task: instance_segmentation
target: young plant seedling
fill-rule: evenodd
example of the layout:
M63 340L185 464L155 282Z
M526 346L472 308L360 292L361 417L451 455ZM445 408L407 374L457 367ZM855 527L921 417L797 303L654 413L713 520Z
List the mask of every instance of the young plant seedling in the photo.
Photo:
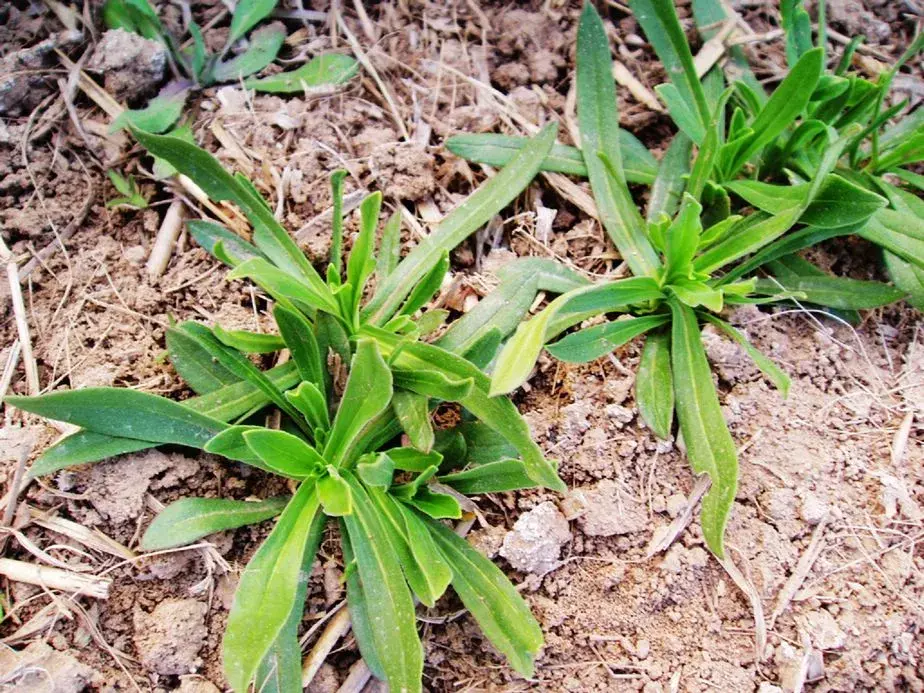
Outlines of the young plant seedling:
M223 49L217 54L208 53L200 27L192 20L188 27L189 40L184 45L182 36L174 36L163 24L148 0L107 0L103 7L103 20L108 28L130 31L163 44L167 51L170 67L176 78L142 109L125 111L114 122L115 128L129 126L152 133L166 133L179 119L191 88L202 88L223 83L236 83L264 69L276 59L286 37L284 26L278 22L255 28L273 12L279 0L239 0L235 5L228 36ZM275 93L294 93L320 88L332 88L349 80L358 70L358 62L351 56L336 54L321 54L296 70L261 79L251 78L243 81L246 88ZM247 48L234 57L226 57L234 45L243 40L247 41Z
M143 145L193 179L215 199L235 201L254 225L253 245L211 222L192 222L189 228L202 245L234 268L230 276L253 278L273 299L278 336L184 322L168 330L168 352L176 368L198 395L182 403L130 389L94 388L6 400L22 410L75 424L83 429L45 452L29 472L33 476L163 444L196 448L285 477L294 488L293 496L253 502L211 498L183 499L165 508L141 540L144 549L159 550L189 544L211 533L277 517L276 525L243 572L228 620L223 647L226 674L233 690L300 691L301 660L298 636L310 568L327 520L339 526L351 620L360 650L371 671L396 691L420 691L424 652L417 632L414 599L432 607L450 585L512 667L527 677L544 638L528 607L500 570L441 522L463 517L457 496L536 487L564 488L551 463L544 458L509 399L488 396L489 380L469 358L488 361L519 319L494 306L469 312L465 323L445 333L440 346L419 340L445 316L422 310L442 282L449 250L506 205L535 175L555 138L553 126L526 145L508 166L478 190L399 263L397 216L387 223L378 258L373 252L381 194L372 194L360 204L360 229L343 263L342 172L333 174L334 202L332 261L323 280L274 218L262 197L247 179L227 173L211 155L181 139L136 133ZM454 429L433 431L431 409L440 402L458 402L467 418ZM571 287L579 281L540 262L529 269L543 286ZM288 350L292 360L263 372L249 355ZM268 408L280 412L279 428L263 425ZM370 301L364 301L364 288L374 275L377 282ZM348 375L341 389L339 374L348 364ZM409 445L395 445L403 433Z
M112 199L106 202L106 208L113 208L119 206L124 206L135 209L144 209L148 207L148 200L142 193L134 177L130 175L126 178L114 170L108 170L107 174L113 186L121 196Z
M701 505L703 534L710 549L722 558L724 529L735 496L738 474L736 448L724 421L700 335L700 324L712 324L742 346L784 395L790 384L785 374L747 341L744 335L717 315L725 305L797 298L844 310L876 307L902 298L903 292L887 285L825 276L799 276L790 280L749 278L763 257L779 258L789 231L809 218L827 224L830 217L855 220L870 216L884 201L857 205L853 188L832 174L850 136L834 137L811 182L801 187L779 209L740 216L716 204L709 184L716 166L731 155L723 126L723 109L732 92L726 89L712 109L689 80L670 98L686 107L685 92L691 93L688 117L704 128L692 168L676 164L689 156L689 145L678 139L669 149L654 181L647 221L641 217L630 194L623 166L610 53L602 21L592 5L586 4L579 24L577 58L577 113L582 140L581 151L601 221L634 277L570 289L531 319L520 326L502 350L494 366L491 394L509 393L527 379L543 347L560 360L578 363L597 359L635 337L647 334L635 388L640 414L657 436L668 437L675 413L693 471L710 475L712 484ZM618 313L621 318L582 329L553 342L559 334L590 317ZM635 11L665 12L670 3L634 2ZM675 28L660 35L662 40L677 43L683 38L678 25L664 24ZM692 71L691 55L668 74L684 74L684 64Z

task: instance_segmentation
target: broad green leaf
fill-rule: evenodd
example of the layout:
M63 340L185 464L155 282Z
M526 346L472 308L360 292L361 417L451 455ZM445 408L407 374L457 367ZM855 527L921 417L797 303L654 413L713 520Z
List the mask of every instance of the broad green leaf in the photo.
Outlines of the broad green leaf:
M365 596L357 569L357 564L346 526L341 517L339 526L344 562L344 573L347 589L347 602L353 630L361 656L375 677L384 682L386 675L380 657L376 649L372 633L370 608Z
M270 15L279 0L239 0L234 9L227 44L232 44L241 38L260 22Z
M663 330L648 333L642 352L635 383L635 395L640 415L657 437L667 439L670 435L674 414L674 389L671 365L670 344L670 332Z
M392 375L375 342L367 339L359 339L356 353L352 360L348 380L323 453L326 460L334 466L339 466L348 461L353 453L358 438L365 427L390 404L392 396Z
M307 474L297 466L290 472L288 467L283 463L279 463L273 466L267 465L262 459L245 440L244 434L249 432L269 430L261 426L239 425L230 426L210 440L203 449L207 452L235 461L240 462L271 473L300 481L306 478Z
M508 660L511 666L524 677L531 678L534 670L534 658L543 644L542 631L526 603L504 574L495 565L446 527L436 521L427 521L430 531L452 572L452 583L453 588L489 640Z
M197 339L184 331L184 323L167 328L166 341L170 362L186 383L198 394L205 394L216 391L225 386L240 382L240 378L216 361Z
M449 585L452 574L435 545L427 527L419 518L389 495L380 490L374 488L367 491L377 509L382 523L396 552L406 579L413 592L425 606L433 607Z
M175 85L168 85L158 96L150 100L145 108L136 110L125 110L112 121L111 131L117 131L129 126L150 133L158 134L166 131L178 121L182 113L189 90L185 89L176 90Z
M454 430L461 434L465 443L464 457L459 462L468 465L480 465L515 457L518 451L503 436L486 424L479 422L463 422L455 426Z
M652 315L650 316L626 318L589 327L571 334L556 342L546 346L547 351L558 360L570 363L587 363L611 352L634 338L669 321L667 315Z
M724 299L722 291L702 281L688 280L677 280L666 288L684 304L693 308L700 306L704 306L715 312L720 312L723 307Z
M367 461L360 460L355 469L357 475L366 487L376 487L384 489L388 489L392 484L395 468L394 463L388 454L380 453L371 460Z
M698 247L702 229L700 218L703 208L690 194L685 194L680 211L666 231L665 235L664 252L665 260L664 275L668 281L679 278L689 278L692 272L692 261Z
M262 78L252 78L245 80L244 87L262 92L292 94L304 92L313 88L343 84L357 74L359 65L353 56L333 53L324 53L316 56L299 68Z
M188 545L210 534L264 521L278 515L289 501L289 497L276 497L262 501L250 502L216 498L183 498L167 506L151 523L141 539L141 548L146 551L155 551Z
M830 174L821 189L799 219L800 223L821 228L835 228L863 222L888 203L885 198L850 182L835 174ZM800 204L809 190L809 183L794 186L775 185L749 180L727 182L726 187L756 208L772 214L779 214L795 204Z
M410 291L432 268L446 252L454 248L507 205L532 181L555 139L557 128L556 123L550 123L504 168L481 186L441 221L433 232L413 249L376 289L374 296L363 311L364 321L381 326L393 315Z
M395 385L416 394L448 401L461 401L470 395L474 381L470 378L461 379L448 376L444 373L436 371L411 370L393 366L392 373Z
M326 290L326 285L296 244L279 224L263 199L254 193L252 187L242 184L240 180L226 171L221 163L209 153L194 144L175 137L155 135L136 130L132 132L138 141L154 155L165 159L181 173L189 177L214 201L231 201L240 207L254 227L253 241L256 247L279 267L305 278L317 292Z
M434 434L430 418L429 404L426 396L404 390L396 390L393 395L392 406L403 430L414 447L424 452L429 452L434 442Z
M320 442L322 432L326 432L330 427L329 414L326 399L320 388L324 385L317 385L308 381L302 381L296 389L287 391L285 395L289 402L301 412L313 429L316 442Z
M166 398L131 389L98 387L51 393L37 397L9 396L3 401L17 408L49 419L68 422L97 433L155 443L169 443L202 449L209 439L227 427L222 421L197 412Z
M219 224L213 222L200 220L187 221L187 227L196 242L212 255L216 256L216 246L220 244L226 255L234 259L234 265L252 258L265 258L257 248Z
M346 516L343 520L355 558L356 568L364 597L369 606L368 633L390 690L414 693L422 690L421 682L423 663L423 653L416 627L416 616L410 592L402 574L398 558L391 544L382 518L364 489L350 472L344 471L344 477L349 484L355 500L353 514Z
M884 251L883 257L889 275L896 287L907 294L906 301L919 310L924 311L924 268L906 261L891 252Z
M280 305L276 305L273 310L273 315L285 344L289 351L302 379L323 388L325 364L311 323L300 312L291 310Z
M465 159L498 167L506 165L527 142L527 138L490 133L454 135L446 140L446 147L455 154ZM618 134L626 180L633 183L650 184L655 180L659 170L659 165L656 159L638 139L626 130L620 129ZM556 142L540 167L542 171L563 173L584 178L588 175L582 152L578 148L560 144Z
M886 249L904 260L920 267L924 265L924 218L905 210L880 209L856 234Z
M549 327L559 312L567 309L577 312L588 312L605 313L632 304L663 298L663 294L655 281L647 277L635 277L599 285L593 285L569 292L558 297L536 316L519 326L498 357L491 383L491 396L513 391L527 379L547 340L551 338Z
M705 130L712 117L703 90L696 72L690 47L679 21L674 4L671 0L630 0L629 5L632 12L661 61L672 85L691 113L695 114L701 127Z
M407 505L434 519L460 519L462 515L461 507L456 498L448 494L433 492L428 486L424 486L413 496L404 500Z
M186 400L182 404L222 421L228 421L257 410L269 404L270 400L262 390L251 383L246 381L225 387L208 394ZM264 375L277 390L283 391L295 386L300 381L294 363L286 363L266 371Z
M242 435L246 444L264 463L268 467L286 476L298 478L320 473L325 467L325 461L317 451L299 437L280 430L258 428L246 431Z
M219 61L212 69L209 82L216 83L237 81L252 74L259 72L274 61L286 37L285 27L280 23L274 23L257 30L250 36L248 48L242 53L226 61Z
M659 264L657 256L643 231L643 223L625 181L618 132L618 114L609 45L601 19L591 3L586 3L582 12L578 30L577 63L577 112L581 136L581 146L600 220L625 261L636 275L652 275ZM608 168L605 159L612 165Z
M671 218L679 205L682 194L686 184L685 177L690 171L692 144L691 139L682 133L678 133L673 138L661 161L657 176L654 180L650 192L646 218L647 222L656 222L663 214Z
M307 553L316 550L315 537L319 535L318 528L324 521L314 483L310 481L301 484L271 533L254 555L241 576L227 623L223 643L223 658L226 677L232 689L238 693L246 692L261 662L285 626L297 599Z
M801 206L793 206L778 214L772 216L762 213L755 213L745 217L738 225L740 230L731 230L726 239L709 248L695 259L693 264L696 271L706 275L712 274L716 270L746 255L762 248L784 234L796 223L802 212Z
M535 486L535 482L528 474L522 461L514 459L504 459L476 466L457 472L439 477L438 480L465 495L474 495L486 493L494 493L531 488Z
M839 277L817 276L782 277L778 276L771 279L757 279L756 292L767 295L772 295L782 291L804 295L804 300L819 305L844 310L870 309L890 304L903 298L906 294L902 290L879 282L859 280Z
M326 474L319 478L317 482L317 488L320 500L325 513L330 516L341 517L353 513L353 500L351 488L340 475L335 467L328 465Z
M386 450L381 453L390 459L394 468L399 470L406 471L424 473L432 467L438 467L442 461L442 456L438 451L423 452L413 448L401 447ZM418 485L422 482L418 479Z
M738 465L736 449L723 417L702 343L696 316L692 309L670 299L672 318L671 356L677 417L690 463L697 474L708 473L713 483L702 502L701 519L704 539L711 550L720 558L724 558L724 529L733 504L737 487Z
M756 348L745 336L742 332L727 322L711 314L705 312L698 314L701 318L717 327L724 332L734 341L743 347L745 351L758 368L769 378L776 388L780 391L784 398L788 397L791 381L787 374L769 358Z
M216 338L226 346L244 353L257 354L273 353L287 347L281 336L241 330L226 330L219 325L215 325L212 330Z
M531 437L528 427L511 402L506 398L489 396L490 381L481 371L466 359L429 344L411 343L401 348L393 360L395 367L410 370L434 370L458 380L471 379L474 385L468 395L459 401L462 406L483 422L505 437L517 450L522 457L532 478L538 483L555 490L564 490L564 484L558 477L553 465L543 457L541 451ZM366 327L390 358L393 350L400 346L400 341L392 335Z

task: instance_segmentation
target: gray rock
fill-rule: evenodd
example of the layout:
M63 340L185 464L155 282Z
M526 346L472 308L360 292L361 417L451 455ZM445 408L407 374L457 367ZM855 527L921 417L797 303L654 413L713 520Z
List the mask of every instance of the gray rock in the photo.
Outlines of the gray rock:
M519 517L512 530L506 534L499 553L518 571L543 575L558 566L561 546L572 538L568 523L564 516L553 503L546 501Z

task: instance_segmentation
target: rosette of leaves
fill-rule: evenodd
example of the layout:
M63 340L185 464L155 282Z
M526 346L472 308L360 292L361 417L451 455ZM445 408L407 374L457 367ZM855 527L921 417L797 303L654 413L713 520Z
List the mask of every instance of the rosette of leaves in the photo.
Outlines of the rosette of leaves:
M129 126L154 133L166 132L179 120L191 86L202 88L223 83L237 83L243 79L246 88L277 93L298 93L310 88L342 84L358 72L358 63L352 56L329 53L319 55L297 69L261 79L247 78L264 69L276 59L286 37L285 27L279 22L259 26L275 10L278 0L240 0L235 4L225 45L219 53L209 53L201 29L193 20L187 25L188 37L176 36L167 29L148 0L107 0L102 9L102 18L108 28L127 30L163 44L167 51L169 63L176 79L142 109L125 111L114 122L115 127ZM227 57L234 45L246 40L246 47L234 57Z
M229 618L223 646L226 675L234 690L292 691L301 689L301 661L298 636L310 565L328 519L339 526L344 557L348 607L360 650L371 670L394 690L421 691L423 653L416 625L414 600L432 607L450 584L492 642L521 674L531 676L534 656L543 643L541 629L504 574L441 521L463 517L459 496L544 486L562 489L562 481L531 439L526 425L508 398L488 396L489 380L472 361L489 360L520 317L487 301L444 335L439 346L421 340L444 316L437 311L420 311L440 285L450 249L505 205L533 177L556 135L552 126L524 148L517 159L452 212L429 238L398 262L398 226L394 218L386 225L378 257L373 252L381 195L374 192L359 205L360 229L342 263L342 172L333 174L335 208L331 262L324 281L281 227L249 180L228 174L211 155L180 139L137 134L144 145L193 179L215 199L235 201L254 225L253 245L211 222L190 222L191 233L211 252L233 267L232 276L253 278L273 299L278 336L184 322L168 329L170 360L198 395L181 403L130 389L94 388L6 400L20 409L78 425L83 429L47 450L29 472L33 476L163 444L199 449L290 479L294 495L251 503L226 499L183 499L167 507L148 528L141 547L156 550L185 545L211 533L277 517L276 525L243 572ZM459 403L464 421L454 429L434 431L431 412L441 402ZM533 286L570 286L568 276L541 263L530 265ZM286 349L291 359L264 372L251 358ZM280 412L278 429L263 425L272 410ZM375 277L371 299L364 302L364 288Z
M726 305L798 298L844 311L876 307L902 298L903 292L888 285L811 273L786 251L788 241L810 224L859 223L886 203L875 196L857 197L855 186L832 173L851 137L830 132L831 141L812 181L796 190L785 207L739 215L717 201L713 170L731 155L722 113L734 89L721 92L714 107L701 103L710 116L691 168L682 164L689 158L689 146L677 139L667 152L652 187L647 218L643 220L631 196L623 169L610 53L602 21L594 8L587 4L578 29L577 70L577 113L582 140L581 151L601 221L634 277L569 289L519 328L503 348L494 366L491 393L500 394L512 391L527 379L543 347L560 360L578 363L599 358L638 335L646 335L636 386L640 415L660 438L670 435L675 415L693 471L710 475L713 484L702 502L702 530L709 548L722 558L724 528L735 496L738 474L736 449L723 417L700 335L701 324L710 324L744 347L764 373L785 394L790 384L785 374L746 340L745 336L718 315ZM590 318L608 315L618 318L581 329L553 342L563 331ZM753 278L754 270L773 260L778 271L774 277ZM683 35L664 35L679 42Z

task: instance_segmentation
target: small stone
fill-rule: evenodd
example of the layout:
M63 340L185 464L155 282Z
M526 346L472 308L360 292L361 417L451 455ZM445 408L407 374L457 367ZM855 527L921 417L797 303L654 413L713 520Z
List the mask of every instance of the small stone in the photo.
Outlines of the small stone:
M176 693L220 693L220 689L208 680L198 676L185 676L180 678L180 684L178 689L176 689Z
M758 689L758 693L783 693L783 689L767 681L762 681Z
M650 653L651 645L649 640L644 638L639 640L636 644L636 655L639 659L643 660L647 658Z
M625 576L625 566L621 563L615 563L605 567L601 572L602 582L604 589L613 589L621 583Z
M800 516L803 521L812 526L818 525L829 513L829 506L819 499L815 494L810 491L803 492L800 508Z
M707 552L700 547L693 547L687 551L686 558L687 562L692 566L698 568L703 568L708 564L709 558Z
M666 499L666 509L668 514L671 518L675 518L681 514L685 509L687 505L687 499L683 494L675 493Z
M680 573L682 569L680 554L683 549L678 545L671 548L662 560L659 566L661 570L672 573Z
M0 652L0 678L6 686L0 686L0 690L19 691L41 691L45 693L79 693L87 689L92 682L102 682L102 676L93 669L79 661L79 652L73 651L74 656L69 652L58 652L45 642L35 641L19 653L10 648Z
M558 565L561 546L572 538L568 522L564 516L552 502L546 501L521 516L516 522L512 531L508 532L504 539L500 554L518 571L542 575L552 570Z
M126 261L134 265L141 265L145 263L148 254L145 248L141 245L136 245L126 248L123 252L123 256Z
M87 65L89 70L102 72L106 90L119 101L132 100L150 91L160 83L163 78L167 63L167 53L164 45L156 41L146 39L139 35L122 29L115 29L104 33Z
M823 609L807 614L802 620L803 626L810 636L813 644L821 650L837 650L843 648L846 644L847 637L845 632L841 629L833 617L828 611Z

